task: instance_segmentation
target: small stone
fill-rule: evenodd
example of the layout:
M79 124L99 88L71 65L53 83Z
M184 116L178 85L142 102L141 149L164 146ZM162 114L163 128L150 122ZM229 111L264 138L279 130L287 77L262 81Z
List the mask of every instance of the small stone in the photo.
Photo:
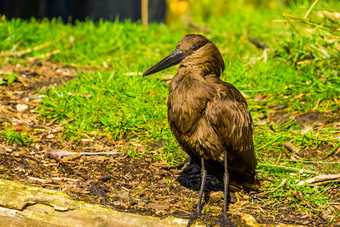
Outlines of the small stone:
M64 127L60 126L57 127L53 129L52 128L52 133L56 133L60 132L64 130Z
M240 215L242 216L242 223L244 223L248 226L259 226L259 224L258 224L253 216L248 214L244 214Z
M302 128L304 129L301 130L301 134L303 134L303 135L311 131L313 131L313 128L310 126L306 126Z
M48 140L49 139L52 139L56 137L52 134L51 134L47 135Z
M28 109L28 105L24 104L18 104L16 107L17 111L19 112L23 112L27 110Z
M73 37L75 36L70 36L69 39L70 44L73 45L74 45L75 38Z
M111 198L112 202L116 205L122 205L120 206L128 205L132 205L137 203L135 199L127 192L122 190L116 190L118 191L114 191L108 194L107 196Z
M13 152L14 149L11 147L5 147L5 151L8 152Z

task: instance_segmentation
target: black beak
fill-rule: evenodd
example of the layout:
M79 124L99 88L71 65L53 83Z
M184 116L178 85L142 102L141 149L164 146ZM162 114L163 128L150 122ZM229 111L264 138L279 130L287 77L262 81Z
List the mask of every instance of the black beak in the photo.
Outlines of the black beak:
M177 48L166 57L156 64L146 71L144 72L143 76L146 76L157 72L179 63L185 58L185 55Z

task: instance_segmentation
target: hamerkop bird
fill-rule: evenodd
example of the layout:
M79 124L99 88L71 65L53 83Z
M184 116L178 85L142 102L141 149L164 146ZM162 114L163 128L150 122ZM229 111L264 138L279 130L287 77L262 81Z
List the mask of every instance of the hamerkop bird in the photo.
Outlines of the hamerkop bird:
M152 74L179 63L178 71L171 81L168 100L168 120L172 131L183 150L201 167L201 184L197 209L191 216L188 223L189 227L197 217L203 219L201 202L206 180L207 173L217 177L224 185L224 202L222 214L210 226L218 223L222 226L234 226L227 215L227 195L229 184L245 187L249 189L257 189L261 185L255 173L256 161L253 142L253 122L246 101L240 92L232 85L223 81L219 78L225 67L223 59L217 47L209 40L202 35L190 34L183 37L179 42L175 50L162 60L145 72L144 76Z

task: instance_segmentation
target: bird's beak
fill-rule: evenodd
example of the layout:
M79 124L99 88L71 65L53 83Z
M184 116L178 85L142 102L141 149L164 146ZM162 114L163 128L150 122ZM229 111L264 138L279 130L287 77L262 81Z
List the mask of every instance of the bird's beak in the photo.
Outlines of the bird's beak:
M177 48L166 57L156 64L146 71L144 72L143 76L146 76L157 72L179 63L185 58L185 55Z

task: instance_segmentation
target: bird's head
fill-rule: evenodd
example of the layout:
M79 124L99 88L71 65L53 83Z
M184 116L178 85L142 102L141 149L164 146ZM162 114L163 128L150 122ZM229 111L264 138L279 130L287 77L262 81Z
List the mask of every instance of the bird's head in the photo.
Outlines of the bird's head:
M214 73L216 76L220 76L224 69L225 68L222 56L216 46L208 39L201 35L194 34L190 34L183 37L179 42L175 50L166 57L146 71L145 71L143 75L146 76L157 72L177 64L180 64L180 67L197 67L202 70L203 70L204 74Z

